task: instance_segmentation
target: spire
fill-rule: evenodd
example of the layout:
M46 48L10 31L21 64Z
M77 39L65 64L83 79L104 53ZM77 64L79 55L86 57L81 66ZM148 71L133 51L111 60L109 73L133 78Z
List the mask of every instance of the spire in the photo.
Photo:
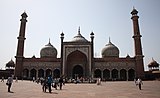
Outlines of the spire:
M93 30L90 35L91 39L95 38L94 37L94 35Z
M25 11L21 14L21 15L23 19L26 19L28 17Z
M78 35L82 35L80 33L80 27L79 25L78 31Z
M90 35L94 35L93 30Z
M50 42L50 37L49 39L49 43L46 45L44 46L53 46Z
M64 34L62 30L61 36L64 36Z
M111 41L111 40L109 36L109 40L108 44L112 44Z
M152 61L155 61L153 58L152 56Z
M64 36L63 30L61 34L60 33L61 37L59 38L61 38L61 42L63 42Z
M50 37L49 39L49 44L50 42Z
M134 6L133 5L133 9L131 13L133 16L137 16L138 11L136 10Z

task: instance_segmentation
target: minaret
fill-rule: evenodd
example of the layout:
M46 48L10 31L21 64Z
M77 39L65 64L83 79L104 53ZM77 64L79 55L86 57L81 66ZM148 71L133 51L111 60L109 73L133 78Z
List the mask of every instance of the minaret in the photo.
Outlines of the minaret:
M92 31L90 35L91 41L91 71L90 76L93 78L92 74L94 73L92 69L93 69L94 59L94 33Z
M137 16L138 12L134 7L131 13L132 15L131 19L133 20L133 29L134 33L133 37L134 41L135 57L136 61L136 77L144 77L144 69L143 56L144 58L142 51L141 39L142 35L141 37L140 33L138 20L139 16L138 15Z
M24 55L23 57L24 51L24 42L26 38L25 39L25 34L26 22L27 22L26 18L28 17L26 13L24 12L21 16L23 17L20 19L21 23L20 26L19 37L17 37L18 41L17 49L17 53L15 57L16 59L15 74L16 77L21 78L22 78L23 66L23 61Z
M59 35L61 35L60 39L61 37L61 75L64 75L64 71L63 62L63 43L64 37L64 33L63 32Z

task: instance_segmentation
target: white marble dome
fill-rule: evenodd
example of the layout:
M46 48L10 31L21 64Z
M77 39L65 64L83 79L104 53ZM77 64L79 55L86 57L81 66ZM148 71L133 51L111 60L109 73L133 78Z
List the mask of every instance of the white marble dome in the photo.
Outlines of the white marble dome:
M73 42L87 42L89 41L85 39L80 33L80 28L79 26L78 33L75 37L74 35L74 38L70 41Z
M50 40L49 42L46 46L45 44L45 47L42 48L40 52L40 57L43 58L56 58L57 56L57 51L55 47L50 43Z
M119 57L119 50L115 45L110 42L110 39L109 42L106 46L105 44L105 46L102 50L102 52L101 53L103 58L108 57Z

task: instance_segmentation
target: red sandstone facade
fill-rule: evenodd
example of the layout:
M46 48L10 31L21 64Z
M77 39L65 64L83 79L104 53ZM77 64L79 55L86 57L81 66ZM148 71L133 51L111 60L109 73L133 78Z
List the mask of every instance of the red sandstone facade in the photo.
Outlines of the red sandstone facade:
M126 57L119 57L119 50L109 39L109 43L102 49L102 58L94 58L93 53L94 55L94 34L92 31L90 35L91 39L90 41L89 41L82 36L80 32L80 28L79 27L78 34L70 41L64 41L64 34L62 33L60 39L61 37L61 57L57 59L57 51L54 47L50 42L42 48L40 52L41 56L38 58L34 57L30 58L25 58L23 54L24 52L25 31L27 14L23 12L22 16L20 30L18 40L16 59L15 76L19 77L20 78L45 77L49 75L50 74L54 77L59 77L63 75L68 78L84 77L87 78L95 78L99 77L106 80L112 79L117 80L132 80L136 77L144 77L144 71L143 56L141 42L141 38L138 21L139 16L137 15L138 11L135 9L131 12L132 16L131 18L133 21L133 29L134 33L133 37L134 41L135 56L131 58L128 54Z

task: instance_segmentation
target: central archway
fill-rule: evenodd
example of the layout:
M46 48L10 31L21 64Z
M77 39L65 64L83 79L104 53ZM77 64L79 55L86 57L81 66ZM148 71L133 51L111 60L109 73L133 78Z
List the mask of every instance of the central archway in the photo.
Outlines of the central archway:
M75 78L75 74L78 74L78 77L82 77L81 76L85 77L89 75L89 68L87 60L87 56L83 53L80 51L77 50L73 52L68 55L67 60L66 66L67 65L66 67L65 65L66 74L65 75L70 78Z
M74 79L78 78L83 77L83 69L80 65L76 65L76 67L75 65L72 71L72 76Z

